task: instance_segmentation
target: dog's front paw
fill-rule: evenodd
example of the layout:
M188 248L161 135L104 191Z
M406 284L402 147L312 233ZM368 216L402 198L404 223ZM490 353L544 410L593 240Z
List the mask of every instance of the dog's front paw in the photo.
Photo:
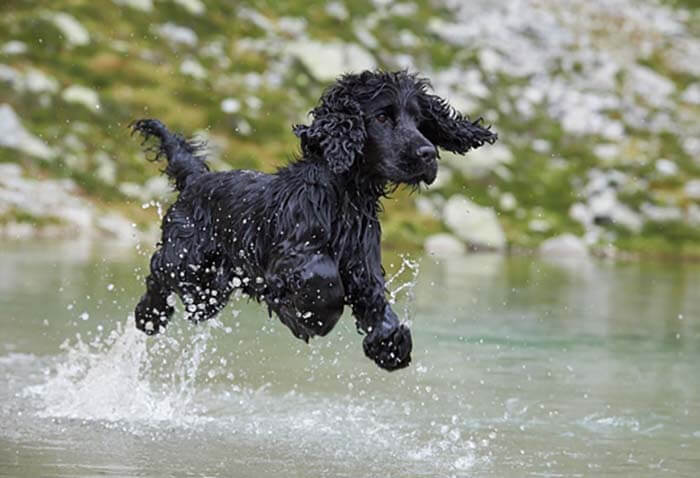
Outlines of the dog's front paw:
M170 316L174 311L173 307L166 305L163 311L159 311L158 309L151 306L146 302L142 300L137 306L135 310L135 319L136 327L148 335L153 335L165 330Z
M380 367L391 372L405 367L409 365L411 361L412 340L410 330L407 326L396 323L393 324L384 322L380 322L363 340L363 347L366 356L374 361Z

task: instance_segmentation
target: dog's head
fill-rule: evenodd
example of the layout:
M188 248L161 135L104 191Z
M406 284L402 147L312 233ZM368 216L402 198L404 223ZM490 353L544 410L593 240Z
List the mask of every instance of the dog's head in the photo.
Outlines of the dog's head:
M497 139L496 134L480 124L481 120L471 121L451 107L446 100L430 93L430 83L425 79L406 72L366 72L343 76L323 94L318 106L312 110L313 120L310 125L295 125L294 132L301 139L302 152L324 158L333 172L343 173L355 168L381 180L397 184L433 183L437 173L438 147L461 154Z

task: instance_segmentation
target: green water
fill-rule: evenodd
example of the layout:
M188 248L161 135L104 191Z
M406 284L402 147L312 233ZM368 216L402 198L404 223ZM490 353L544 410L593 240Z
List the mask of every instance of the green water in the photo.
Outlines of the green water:
M177 319L163 337L148 339L135 331L126 319L142 290L140 277L148 258L132 252L82 243L3 245L0 257L0 476L234 476L238 477L579 476L699 476L700 455L700 265L672 263L554 262L532 258L479 255L439 262L427 257L417 258L420 266L416 287L403 289L395 308L413 324L415 361L409 369L388 375L362 356L361 341L349 316L327 337L306 346L256 304L232 303L215 322L193 327ZM394 289L412 278L406 273L391 284Z

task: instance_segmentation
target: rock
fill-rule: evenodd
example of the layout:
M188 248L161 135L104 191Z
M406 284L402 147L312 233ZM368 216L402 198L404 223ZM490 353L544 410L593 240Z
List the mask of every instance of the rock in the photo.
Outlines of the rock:
M196 79L205 79L207 76L207 72L205 68L196 60L192 58L187 58L181 63L180 68L180 72L185 75L189 76Z
M33 93L56 93L59 88L58 82L53 78L48 76L40 70L31 68L24 74L24 89Z
M168 178L162 175L150 177L143 185L130 182L124 182L119 185L120 192L125 195L142 201L159 200L166 198L172 191Z
M126 243L133 243L137 241L137 233L131 222L120 215L115 213L109 213L97 217L95 221L98 232L111 239Z
M618 224L636 233L640 232L644 221L639 215L618 200L615 191L611 188L609 188L589 199L589 206L592 216L593 222L600 224L607 222Z
M694 137L688 137L683 140L682 145L683 149L688 155L696 157L700 156L700 138Z
M533 150L541 154L551 153L551 143L548 141L540 138L532 140L532 146Z
M472 246L500 250L504 249L506 245L505 235L497 218L495 211L491 208L479 206L461 195L455 195L448 200L443 211L443 217L446 224L457 236Z
M349 19L349 13L347 9L344 4L340 1L335 0L327 3L325 7L325 10L328 15L342 21Z
M528 229L534 232L541 233L549 231L551 229L551 225L548 220L542 219L532 219L528 224Z
M364 46L368 48L374 49L378 47L379 43L375 36L373 35L367 27L359 23L355 23L353 27L353 31L358 41Z
M687 208L686 215L686 219L690 225L696 227L700 227L700 206L696 204L692 204Z
M205 13L206 9L204 3L200 0L174 0L176 4L180 5L190 13L194 15L201 15Z
M375 69L377 64L373 56L363 48L353 43L342 43L337 41L321 42L310 40L297 40L286 45L286 52L300 61L314 78L320 81L331 81L344 73Z
M30 68L23 73L11 67L0 64L0 81L11 84L14 90L21 93L28 91L34 93L54 93L58 91L58 82L54 79L45 75L42 71L32 68Z
M3 54L8 55L18 55L26 53L28 49L27 45L23 42L17 40L13 40L4 44L0 50Z
M506 192L501 195L499 199L499 206L501 210L506 211L510 211L514 210L517 206L517 201L515 197L512 193Z
M452 181L453 175L453 171L444 165L439 167L435 181L431 184L427 186L428 189L433 190L437 190L447 185Z
M0 64L0 81L5 83L9 83L16 91L21 91L22 79L22 74L17 70L11 67L6 65Z
M497 170L501 166L512 163L514 158L510 150L503 144L496 143L476 150L471 151L465 156L458 155L447 151L440 152L442 157L453 169L459 170L465 176L471 178L481 178L492 172Z
M21 177L23 172L21 166L17 164L11 163L0 163L0 177L12 177L17 178Z
M609 143L595 145L593 149L595 156L604 161L610 161L614 160L618 158L620 154L620 148L617 144Z
M19 118L9 104L0 104L0 146L18 150L30 155L45 159L50 159L54 157L55 153L45 142L28 132L22 125Z
M466 247L464 243L454 236L447 233L441 233L430 236L426 240L424 246L426 253L432 256L443 257L450 257L464 255L466 251Z
M169 22L155 28L156 33L157 33L170 42L174 44L180 44L192 47L196 46L198 42L198 36L192 29Z
M569 217L583 225L587 229L593 225L593 215L589 208L583 203L578 202L573 204L569 209Z
M679 221L683 219L683 213L679 208L672 206L659 206L649 203L643 203L640 209L644 216L651 221L656 222L660 222Z
M80 85L71 85L62 92L61 96L65 102L81 104L91 111L98 111L101 109L98 93L91 89Z
M240 111L241 105L240 101L234 98L225 98L220 104L220 108L224 113L231 114L236 113Z
M95 154L94 159L97 165L97 168L95 174L99 179L108 184L113 185L116 183L117 171L116 164L105 151L100 151Z
M679 168L674 162L667 159L660 159L655 162L656 171L663 176L675 176L678 172Z
M69 46L83 46L90 43L90 36L88 31L72 16L66 13L60 12L47 14L48 18L61 32Z
M144 184L143 191L144 196L143 199L148 200L152 199L156 200L165 198L172 193L173 189L167 177L163 175L159 175L148 179Z
M693 83L685 89L681 96L681 100L689 104L696 105L700 105L700 83Z
M416 208L419 214L431 217L435 219L440 219L440 212L439 208L431 198L430 196L421 195L416 198L415 203Z
M297 38L302 37L305 33L307 24L306 20L302 18L288 17L283 17L278 19L276 27L281 33L286 34L292 37Z
M116 4L125 6L146 12L149 12L153 10L153 4L152 0L113 0Z
M627 88L631 91L635 92L647 102L653 106L659 108L669 105L669 101L668 97L675 91L675 84L669 79L663 76L651 69L645 66L634 64L629 67L627 79Z
M570 258L584 258L588 257L588 249L584 241L580 238L572 234L562 234L562 235L550 238L541 243L539 249L539 253L546 256L554 256Z
M684 192L686 197L690 199L696 200L700 200L700 179L693 179L689 181L684 185Z

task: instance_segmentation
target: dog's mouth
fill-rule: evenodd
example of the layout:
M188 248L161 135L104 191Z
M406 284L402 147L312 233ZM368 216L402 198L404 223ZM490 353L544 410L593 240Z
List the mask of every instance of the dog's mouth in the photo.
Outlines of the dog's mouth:
M437 163L429 165L427 164L423 170L410 175L403 181L406 183L412 185L419 185L420 183L424 183L428 185L432 184L435 180L437 175Z

